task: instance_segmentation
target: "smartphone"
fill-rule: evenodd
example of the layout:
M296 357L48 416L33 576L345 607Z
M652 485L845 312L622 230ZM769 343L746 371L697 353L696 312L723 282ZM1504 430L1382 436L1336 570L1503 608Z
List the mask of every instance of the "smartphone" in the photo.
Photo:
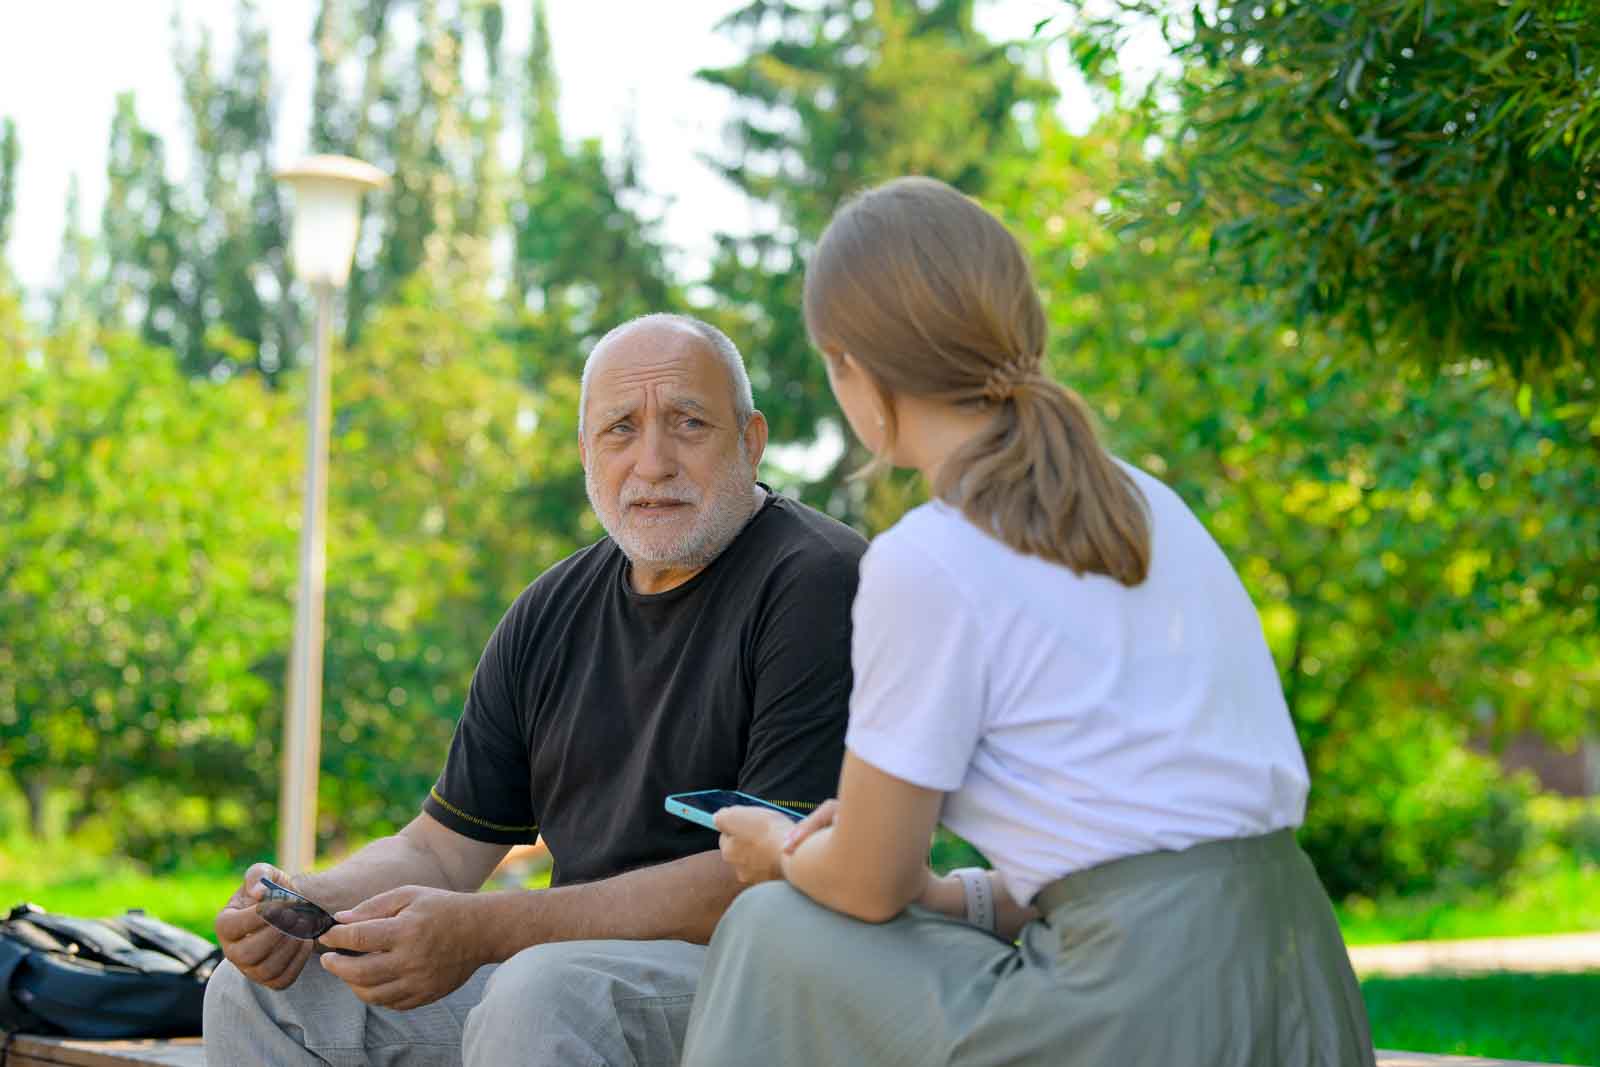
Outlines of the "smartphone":
M695 792L676 794L667 797L665 803L666 810L683 818L710 829L716 829L713 816L724 807L753 806L779 812L797 822L804 818L802 814L739 791L720 789L714 789Z

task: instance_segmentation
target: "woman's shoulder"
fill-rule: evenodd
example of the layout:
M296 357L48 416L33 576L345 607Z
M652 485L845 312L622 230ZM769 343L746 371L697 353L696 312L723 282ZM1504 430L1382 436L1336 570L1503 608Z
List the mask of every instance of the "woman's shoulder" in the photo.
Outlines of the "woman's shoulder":
M905 513L897 522L872 540L868 553L882 559L888 558L932 563L942 558L953 548L969 543L973 537L984 536L961 512L942 501L934 500L918 506Z
M879 584L894 584L918 599L947 597L954 592L965 592L973 571L982 569L981 563L988 554L1010 552L1005 546L977 527L957 509L937 499L914 508L872 541L862 565L863 579L872 574Z

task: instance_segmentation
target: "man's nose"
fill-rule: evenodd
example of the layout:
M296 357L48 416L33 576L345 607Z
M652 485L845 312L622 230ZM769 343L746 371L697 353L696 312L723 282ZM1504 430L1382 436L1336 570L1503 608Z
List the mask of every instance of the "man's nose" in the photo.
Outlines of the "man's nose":
M645 481L663 481L671 479L678 473L674 448L669 435L660 427L654 424L647 424L641 436L639 452L634 465L634 474Z

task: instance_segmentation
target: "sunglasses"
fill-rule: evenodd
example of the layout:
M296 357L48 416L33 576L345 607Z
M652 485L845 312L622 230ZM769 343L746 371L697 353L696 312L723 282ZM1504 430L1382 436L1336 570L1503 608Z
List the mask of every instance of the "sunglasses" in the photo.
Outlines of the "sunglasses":
M264 877L259 883L267 893L256 905L256 911L265 922L289 936L301 940L316 940L338 923L328 912L307 898ZM356 951L333 948L332 951L342 955L364 955Z

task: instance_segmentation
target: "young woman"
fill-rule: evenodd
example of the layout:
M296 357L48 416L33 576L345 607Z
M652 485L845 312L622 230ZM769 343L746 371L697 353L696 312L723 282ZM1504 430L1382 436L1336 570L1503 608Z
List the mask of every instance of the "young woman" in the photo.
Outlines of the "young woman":
M740 896L716 930L691 1020L685 1064L838 1065L1029 1064L1344 1067L1374 1063L1363 1005L1324 891L1292 833L1303 817L1307 773L1253 605L1222 553L1175 493L1102 450L1083 402L1044 374L1045 320L1024 253L1002 224L969 199L935 180L908 177L867 192L842 209L827 229L806 272L805 318L849 425L881 462L921 470L935 497L876 540L863 561L854 614L854 690L839 795L797 828L778 815L740 807L719 814L723 854L753 888ZM925 867L929 837L939 821L977 846L995 866L935 879Z

